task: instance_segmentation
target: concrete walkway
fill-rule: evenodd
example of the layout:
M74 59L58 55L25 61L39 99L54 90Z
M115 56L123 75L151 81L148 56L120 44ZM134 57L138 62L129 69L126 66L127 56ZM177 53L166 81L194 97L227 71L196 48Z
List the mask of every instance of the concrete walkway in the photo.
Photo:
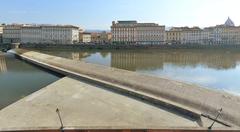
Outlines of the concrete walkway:
M183 117L148 104L129 97L112 92L97 86L91 85L69 77L64 77L56 82L36 92L29 96L24 98L0 111L0 130L24 130L40 128L49 128L56 129L60 127L60 122L55 109L59 108L61 116L63 121L64 127L71 128L73 127L83 129L91 128L92 129L108 129L112 128L116 129L120 128L125 129L129 128L133 129L158 128L199 128L199 125L196 121L187 119ZM206 127L213 122L203 118L203 127ZM217 123L213 128L223 128L225 127Z
M240 97L231 95L227 93L214 91L194 85L184 83L163 78L159 78L151 76L144 75L124 70L102 66L93 64L89 64L84 62L79 61L75 61L63 58L49 55L27 50L21 49L14 50L15 54L21 56L22 58L32 62L36 64L65 74L66 75L76 75L76 74L98 79L104 81L114 84L123 86L128 88L133 92L140 92L149 96L153 96L160 100L168 101L177 106L184 107L192 111L198 111L195 113L198 113L215 117L218 109L223 108L222 116L218 119L226 123L230 123L234 125L240 126Z

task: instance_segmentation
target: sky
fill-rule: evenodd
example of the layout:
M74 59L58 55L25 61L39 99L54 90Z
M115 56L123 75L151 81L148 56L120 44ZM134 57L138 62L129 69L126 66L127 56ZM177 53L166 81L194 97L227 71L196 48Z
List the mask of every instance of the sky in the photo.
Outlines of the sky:
M109 30L111 25L112 21L123 20L136 20L139 22L152 22L169 27L176 26L197 26L201 27L214 26L218 24L223 24L229 16L234 21L236 26L240 25L240 7L239 9L240 0L0 0L0 23L27 23L29 24L33 23L38 24L69 24L79 26L85 29L92 29Z

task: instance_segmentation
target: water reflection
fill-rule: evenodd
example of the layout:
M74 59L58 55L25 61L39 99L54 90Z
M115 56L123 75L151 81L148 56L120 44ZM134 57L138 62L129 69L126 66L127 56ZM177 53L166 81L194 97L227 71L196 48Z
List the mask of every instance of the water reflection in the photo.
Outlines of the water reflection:
M206 66L206 67L220 70L223 69L230 69L235 68L240 60L240 51L236 50L132 50L118 51L120 50L112 51L97 51L91 50L89 51L39 51L41 52L53 55L71 59L76 60L84 60L88 62L96 61L100 59L104 59L104 60L108 59L104 65L106 65L118 68L135 71L139 69L140 70L152 69L152 70L164 68L163 67L164 64L169 63L182 67L188 66L195 67L202 65ZM95 63L97 62L92 62Z
M170 49L172 50L117 50L103 51L105 50L97 51L93 50L85 51L40 51L42 52L54 55L72 59L85 61L90 63L94 63L133 71L156 76L165 77L192 83L208 87L215 89L221 90L240 95L240 86L239 82L240 74L240 67L239 63L240 59L240 50L233 49L231 50L219 50L221 49L208 50L204 49L200 50L180 49L176 50Z
M31 65L15 58L13 55L0 53L0 110L10 104L34 92L40 89L40 88L44 87L53 82L59 79L60 75L51 74L37 67Z
M7 72L7 69L5 57L3 53L0 53L0 73L5 72Z
M237 61L240 60L240 55L236 52L232 52L232 53L224 51L208 51L194 50L196 51L182 50L178 51L174 50L170 51L162 50L160 51L153 51L131 52L117 52L111 53L111 66L123 69L131 70L135 71L138 70L150 70L163 69L164 64L168 63L181 67L190 66L193 68L198 66L201 65L207 66L208 68L219 69L219 70L224 69L228 69L235 68L237 64Z

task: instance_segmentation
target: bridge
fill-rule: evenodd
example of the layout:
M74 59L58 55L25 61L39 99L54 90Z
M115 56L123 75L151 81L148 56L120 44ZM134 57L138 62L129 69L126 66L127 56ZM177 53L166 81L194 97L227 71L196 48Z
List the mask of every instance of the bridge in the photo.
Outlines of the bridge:
M119 69L107 67L99 65L86 63L81 61L76 61L23 49L16 49L8 51L18 56L23 60L55 72L65 75L65 77L14 103L0 111L0 131L59 131L60 128L64 131L150 131L168 132L193 131L240 131L240 97L234 96L227 93L214 91L198 86L175 81L165 78L159 78ZM221 114L218 110L222 108Z

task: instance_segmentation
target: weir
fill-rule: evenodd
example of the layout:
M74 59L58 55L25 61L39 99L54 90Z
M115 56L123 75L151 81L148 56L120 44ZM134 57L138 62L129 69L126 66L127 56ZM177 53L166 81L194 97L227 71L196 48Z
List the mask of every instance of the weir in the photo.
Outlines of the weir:
M181 127L184 130L202 130L206 131L212 123L217 115L217 112L221 107L223 111L212 128L216 130L239 130L240 122L240 98L226 93L214 91L194 85L184 83L163 78L159 78L140 74L134 72L77 61L62 58L23 49L15 49L10 51L24 60L65 75L68 76L19 101L0 111L0 122L1 126L0 130L12 130L17 127L19 130L36 129L36 128L55 129L59 128L59 119L55 112L58 107L63 115L63 125L67 128L86 129L86 128L109 129L161 129L173 129L180 130Z

